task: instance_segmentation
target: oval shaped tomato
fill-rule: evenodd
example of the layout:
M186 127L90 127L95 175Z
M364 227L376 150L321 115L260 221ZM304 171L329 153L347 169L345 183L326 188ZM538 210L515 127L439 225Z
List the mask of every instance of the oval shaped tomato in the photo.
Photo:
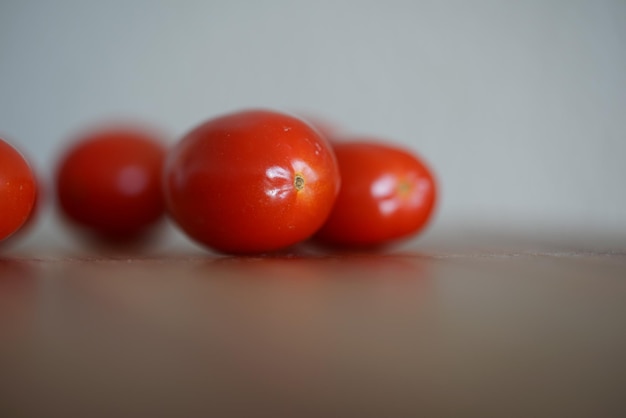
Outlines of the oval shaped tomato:
M432 173L420 158L408 151L391 145L369 141L354 141L352 142L336 142L333 146L339 166L342 183L341 189L332 212L324 225L316 235L316 241L337 246L358 247L378 246L417 233L426 225L432 214L436 198L436 185Z
M21 154L12 146L0 138L0 241L6 239L22 227L29 217L34 205L36 197L36 182L32 171L29 165Z
M248 110L227 115L207 121L188 133L169 155L166 163L164 188L167 206L172 217L191 238L217 251L228 253L258 253L274 251L291 245L310 237L323 223L330 212L339 188L338 170L335 158L327 142L315 129L296 117L267 110Z
M158 135L140 128L128 126L111 126L106 128L93 130L81 136L68 150L60 162L56 182L56 187L60 208L69 220L107 240L131 240L137 238L162 218L165 210L161 186L162 169L166 151Z

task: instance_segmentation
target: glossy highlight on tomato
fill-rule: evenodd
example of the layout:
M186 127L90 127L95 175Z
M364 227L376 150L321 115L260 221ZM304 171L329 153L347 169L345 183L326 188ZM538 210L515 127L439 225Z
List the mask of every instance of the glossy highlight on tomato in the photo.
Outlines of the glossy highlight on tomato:
M22 155L11 145L2 139L0 139L0 241L4 240L20 229L29 218L35 202L37 191L36 183L34 175L29 165Z
M338 191L340 182L336 160L327 142L314 128L294 116L267 110L245 110L209 120L187 134L168 156L165 169L164 188L168 210L173 219L192 239L219 252L239 254L265 253L281 249L309 238L324 222L330 212Z
M324 225L316 235L316 241L333 246L348 247L375 247L416 234L425 227L432 215L436 199L436 186L433 174L423 161L416 155L407 150L378 141L356 139L332 143L338 161L342 182L341 189L332 212Z
M161 186L162 171L166 150L159 135L144 128L128 125L112 125L91 130L79 136L78 140L70 146L60 162L56 179L56 188L60 209L67 219L100 238L112 241L128 241L137 239L147 232L163 217L165 210Z

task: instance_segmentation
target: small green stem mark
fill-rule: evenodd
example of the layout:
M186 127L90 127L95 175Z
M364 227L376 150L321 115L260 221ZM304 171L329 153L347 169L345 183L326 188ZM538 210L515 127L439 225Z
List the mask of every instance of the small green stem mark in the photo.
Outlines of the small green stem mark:
M397 187L397 191L400 196L405 196L409 194L412 189L412 184L408 181L404 180L399 183Z
M300 174L296 174L294 180L294 185L297 191L303 190L305 183L304 177Z

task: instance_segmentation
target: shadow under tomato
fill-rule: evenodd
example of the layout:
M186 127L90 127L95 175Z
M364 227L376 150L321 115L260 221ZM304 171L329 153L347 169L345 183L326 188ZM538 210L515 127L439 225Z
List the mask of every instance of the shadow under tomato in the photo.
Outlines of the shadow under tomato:
M157 246L162 240L165 234L166 228L164 218L147 230L132 234L114 233L106 234L88 229L77 225L71 221L63 218L59 216L65 230L72 235L72 239L77 242L81 254L90 255L94 255L102 258L124 256L133 256L144 255Z

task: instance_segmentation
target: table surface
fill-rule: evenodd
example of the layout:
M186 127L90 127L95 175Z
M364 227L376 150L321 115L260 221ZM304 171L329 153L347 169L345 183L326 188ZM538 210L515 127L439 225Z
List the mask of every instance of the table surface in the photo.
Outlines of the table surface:
M65 254L28 249L0 257L0 417L78 416L82 417L287 416L384 416L611 417L626 416L626 246L621 242L567 244L506 238L456 240L429 240L384 253L328 254L309 250L264 257L221 257L188 250L158 254L88 252Z

